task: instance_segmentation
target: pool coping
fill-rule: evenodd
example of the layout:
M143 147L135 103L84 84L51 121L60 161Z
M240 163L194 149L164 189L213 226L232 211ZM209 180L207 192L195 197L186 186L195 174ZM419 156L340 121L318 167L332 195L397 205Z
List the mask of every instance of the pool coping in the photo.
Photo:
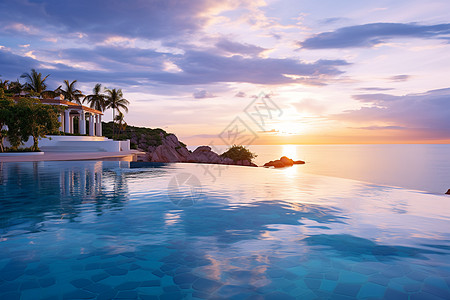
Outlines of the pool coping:
M120 158L124 159L128 158L132 160L136 156L146 154L140 151L134 150L129 151L113 152L55 152L25 153L17 153L17 155L4 155L0 156L0 162L16 162L39 161L62 161L85 160L98 160L114 158Z
M8 157L27 156L40 155L44 155L44 152L3 152L1 153L0 154L0 160L3 157Z

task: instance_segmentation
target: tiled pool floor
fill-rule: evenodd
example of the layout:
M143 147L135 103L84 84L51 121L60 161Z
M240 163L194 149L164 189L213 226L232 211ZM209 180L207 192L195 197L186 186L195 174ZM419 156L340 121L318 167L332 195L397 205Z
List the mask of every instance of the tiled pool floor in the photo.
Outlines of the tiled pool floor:
M450 299L450 198L401 189L373 185L356 181L304 174L301 169L271 170L256 168L230 167L212 175L203 166L187 164L144 166L121 162L85 162L3 163L0 172L0 299Z

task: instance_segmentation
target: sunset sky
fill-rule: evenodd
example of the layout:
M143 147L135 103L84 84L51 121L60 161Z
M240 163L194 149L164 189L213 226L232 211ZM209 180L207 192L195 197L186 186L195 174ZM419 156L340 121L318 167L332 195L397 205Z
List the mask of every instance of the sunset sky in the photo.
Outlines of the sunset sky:
M450 142L450 2L446 0L348 1L325 0L321 1L284 0L228 1L186 0L120 1L0 0L0 80L14 80L33 67L44 74L51 74L48 80L50 89L57 88L63 80L78 80L80 90L89 94L96 82L110 88L122 88L125 96L131 103L125 119L131 125L162 128L177 135L181 140L191 145L214 143L223 144L223 136L234 130L253 135L252 144L357 143L417 143ZM262 124L254 113L258 106L260 116L267 116ZM269 103L273 109L263 114L261 107ZM107 110L104 120L111 121L111 111Z

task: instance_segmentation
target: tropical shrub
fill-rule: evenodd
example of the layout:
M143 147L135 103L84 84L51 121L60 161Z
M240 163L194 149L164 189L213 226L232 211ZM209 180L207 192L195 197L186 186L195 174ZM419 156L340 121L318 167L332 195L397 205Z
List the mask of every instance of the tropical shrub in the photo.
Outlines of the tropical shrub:
M247 160L251 163L253 159L257 157L257 155L256 154L252 152L244 146L240 145L234 145L227 149L227 151L220 155L223 157L232 159L235 162L242 160Z
M30 135L33 139L33 145L31 148L32 151L39 151L38 143L39 139L46 137L46 135L56 131L60 125L58 121L58 107L56 107L39 103L34 99L26 98L22 98L16 103L9 99L4 99L0 100L0 124L2 128L5 124L8 130L2 129L0 137L0 151L4 152L3 139L7 136L12 150L17 150L24 142L28 141Z

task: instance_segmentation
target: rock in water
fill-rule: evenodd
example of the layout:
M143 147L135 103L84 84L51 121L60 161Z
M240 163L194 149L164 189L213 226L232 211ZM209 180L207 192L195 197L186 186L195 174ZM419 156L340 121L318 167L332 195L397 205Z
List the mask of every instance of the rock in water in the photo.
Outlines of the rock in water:
M448 189L448 191L444 194L450 195L450 189Z
M291 159L285 156L284 156L280 158L280 161L286 166L292 166L294 163L295 162Z
M268 167L281 168L285 167L292 166L295 164L305 164L305 162L300 160L294 161L291 159L285 156L283 156L279 160L271 161L267 162L269 163L264 164L264 167Z

